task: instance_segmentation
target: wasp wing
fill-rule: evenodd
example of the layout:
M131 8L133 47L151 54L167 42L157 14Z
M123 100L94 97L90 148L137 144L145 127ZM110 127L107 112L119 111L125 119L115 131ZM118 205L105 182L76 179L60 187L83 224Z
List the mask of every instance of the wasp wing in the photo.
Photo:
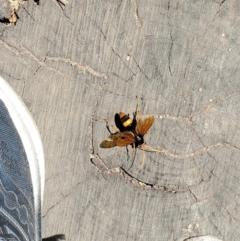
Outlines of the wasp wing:
M104 140L100 145L101 148L111 148L117 146L121 147L129 145L134 143L135 141L135 137L133 133L129 131L124 131L126 132L119 132L112 134L108 137L111 140Z
M117 146L117 145L116 141L109 140L111 141L107 140L105 140L101 142L100 147L103 148L111 148Z
M136 132L141 135L144 136L150 128L152 125L154 121L154 117L152 116L150 116L144 119L145 120L140 119L137 123L136 128Z
M126 132L120 132L115 135L117 136L113 138L118 138L116 139L117 145L117 146L121 146L120 147L129 145L134 143L135 141L135 137L133 133L129 131L124 131Z

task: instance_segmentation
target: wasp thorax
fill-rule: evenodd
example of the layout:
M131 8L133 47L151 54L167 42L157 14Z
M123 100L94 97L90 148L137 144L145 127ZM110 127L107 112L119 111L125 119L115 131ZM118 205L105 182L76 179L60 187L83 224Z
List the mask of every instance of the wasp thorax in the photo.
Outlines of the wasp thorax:
M142 145L144 142L143 136L142 136L138 134L133 132L134 133L135 141L136 146Z

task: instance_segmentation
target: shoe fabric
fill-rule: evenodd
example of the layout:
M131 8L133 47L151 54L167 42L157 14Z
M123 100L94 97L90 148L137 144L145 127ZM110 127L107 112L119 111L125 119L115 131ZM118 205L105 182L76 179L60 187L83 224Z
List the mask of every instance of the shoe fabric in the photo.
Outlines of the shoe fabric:
M25 105L14 91L0 75L0 240L36 241L41 240L41 207L43 198L44 182L45 177L44 168L44 158L42 144L38 130L32 118Z

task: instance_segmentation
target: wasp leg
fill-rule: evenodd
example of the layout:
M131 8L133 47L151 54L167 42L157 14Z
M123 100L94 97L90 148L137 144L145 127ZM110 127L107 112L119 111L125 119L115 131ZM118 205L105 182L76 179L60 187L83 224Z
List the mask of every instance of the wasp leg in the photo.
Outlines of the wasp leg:
M127 146L126 145L127 157L127 162L129 159L129 151Z
M166 153L169 151L167 150L162 148L162 150L156 149L146 145L143 146L139 148L142 149L146 151L147 152L155 152L162 153Z
M108 130L110 134L115 134L113 133L112 133L109 127L110 126L117 132L119 132L118 128L109 121L108 119L102 118L102 119L106 121L106 127Z
M136 153L136 149L135 144L133 144L132 153L131 165L130 166L127 171L129 171L133 165L135 159Z
M143 167L145 163L146 157L146 153L147 152L143 151L143 156L141 165L138 169L139 172Z
M143 152L143 158L140 168L137 170L139 171L143 168L146 158L146 152L152 152L165 153L169 151L164 149L161 150L155 149L149 146L148 147L145 143L140 146L139 147Z

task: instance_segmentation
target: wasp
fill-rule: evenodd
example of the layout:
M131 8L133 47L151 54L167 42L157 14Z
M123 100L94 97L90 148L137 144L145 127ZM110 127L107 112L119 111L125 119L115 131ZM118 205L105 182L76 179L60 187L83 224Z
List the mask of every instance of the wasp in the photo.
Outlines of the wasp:
M147 151L162 152L162 151L154 149L146 145L144 140L144 136L146 135L153 124L154 120L154 116L149 116L144 119L141 117L141 113L137 104L136 110L133 114L133 118L131 119L128 114L123 113L125 112L115 113L115 122L116 128L114 125L110 125L117 131L115 133L111 133L108 123L110 123L106 118L105 120L107 123L107 128L110 133L109 140L105 140L101 142L100 147L103 148L111 148L117 146L122 147L126 146L131 145L133 149L132 163L129 170L133 164L136 152L136 148L143 149L141 150ZM144 163L144 158L141 166L142 167Z

